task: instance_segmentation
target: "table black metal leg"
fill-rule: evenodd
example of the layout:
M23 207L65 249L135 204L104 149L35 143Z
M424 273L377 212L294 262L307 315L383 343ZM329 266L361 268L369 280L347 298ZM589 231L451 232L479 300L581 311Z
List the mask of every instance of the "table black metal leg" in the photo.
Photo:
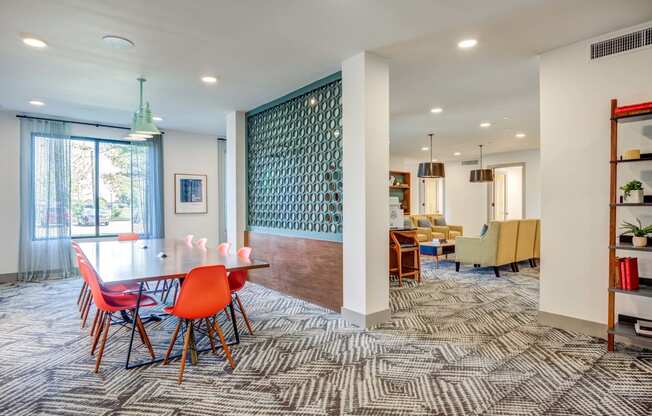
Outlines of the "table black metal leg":
M136 319L134 319L132 323L132 327L129 345L127 355L125 367L127 369L129 369L129 363L133 345L134 337L136 329L136 322L135 324ZM142 296L143 288L143 282L141 282L139 286L139 290L137 298L136 307L134 313L134 317L137 317L139 313L140 304Z
M236 344L240 344L240 339L237 325L237 321L234 308L233 301L229 304L229 308L231 313L232 323L234 330L235 340L236 338Z

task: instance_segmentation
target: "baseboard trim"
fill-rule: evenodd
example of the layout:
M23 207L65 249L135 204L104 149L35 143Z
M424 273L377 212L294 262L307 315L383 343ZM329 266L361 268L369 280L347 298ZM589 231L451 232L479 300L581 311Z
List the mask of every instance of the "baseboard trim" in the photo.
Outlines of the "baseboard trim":
M387 322L390 320L391 316L390 310L388 309L365 315L355 311L342 307L341 312L342 317L348 322L358 327L367 329L379 324Z
M607 331L607 325L599 323L547 312L539 311L537 320L539 324L569 331L576 332L595 337L606 339Z
M0 283L10 283L17 282L18 280L18 273L7 273L5 274L0 274Z

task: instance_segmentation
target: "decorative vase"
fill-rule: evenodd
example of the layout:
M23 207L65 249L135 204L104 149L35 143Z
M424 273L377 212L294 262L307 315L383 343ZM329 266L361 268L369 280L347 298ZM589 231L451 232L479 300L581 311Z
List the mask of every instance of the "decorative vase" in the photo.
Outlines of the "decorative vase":
M623 198L625 203L632 203L630 204L639 203L643 203L644 199L644 194L643 190L632 190L634 191L630 191L630 195Z
M632 241L633 246L636 247L643 247L647 246L647 236L641 237L633 236Z

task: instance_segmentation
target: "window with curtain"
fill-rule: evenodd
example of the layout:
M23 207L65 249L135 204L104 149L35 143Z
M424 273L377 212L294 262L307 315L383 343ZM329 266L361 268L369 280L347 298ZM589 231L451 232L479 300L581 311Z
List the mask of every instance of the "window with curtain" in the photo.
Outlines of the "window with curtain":
M52 218L68 216L71 238L86 237L113 236L119 233L131 232L144 233L143 201L146 183L142 166L145 158L142 154L144 148L124 141L71 137L69 141L70 167L70 201L69 212L56 212L57 207L48 206L47 188L38 183L48 176L42 170L47 169L48 141L58 139L38 133L33 137L34 159L34 176L36 192L34 196L35 210L34 239L48 238L49 232L45 227L59 226Z
M21 212L19 258L19 274L23 280L42 280L54 277L66 277L74 273L74 263L71 257L70 238L112 236L124 232L136 232L148 238L162 238L164 233L163 205L162 137L158 136L146 141L133 143L117 140L71 137L69 123L25 118L21 120Z

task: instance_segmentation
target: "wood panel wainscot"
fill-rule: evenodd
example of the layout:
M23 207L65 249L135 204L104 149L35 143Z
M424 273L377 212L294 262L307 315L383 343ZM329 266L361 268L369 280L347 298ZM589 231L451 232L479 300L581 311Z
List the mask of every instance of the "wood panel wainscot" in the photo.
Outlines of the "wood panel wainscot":
M248 279L253 282L289 295L324 307L339 313L343 302L343 280L342 243L253 232L245 232L245 244L253 248L253 257L265 260L271 264L270 268L251 271Z

